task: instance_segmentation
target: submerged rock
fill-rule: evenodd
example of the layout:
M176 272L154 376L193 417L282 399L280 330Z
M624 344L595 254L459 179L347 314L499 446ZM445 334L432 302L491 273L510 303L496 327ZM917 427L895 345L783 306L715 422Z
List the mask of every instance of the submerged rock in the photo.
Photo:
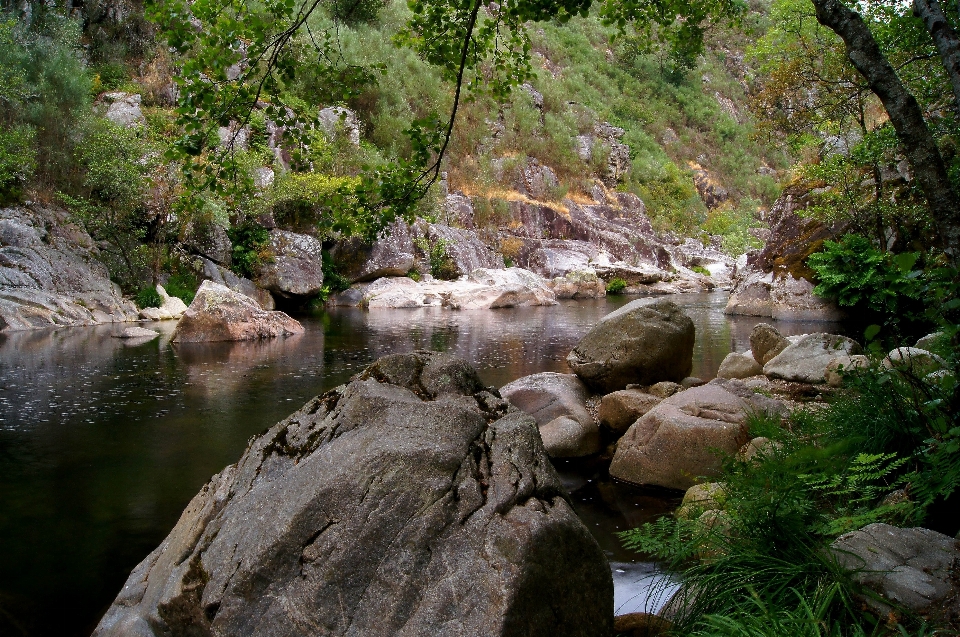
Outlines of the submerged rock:
M545 372L520 378L502 387L501 395L520 410L532 416L539 427L545 449L551 457L580 457L600 452L599 428L584 405L589 397L589 390L576 375Z
M173 342L194 342L251 340L281 336L290 336L303 333L304 329L301 324L281 311L265 311L254 301L247 296L211 281L204 281L191 304L176 327L173 338Z
M97 637L131 636L148 637L174 634L268 636L347 635L368 637L444 635L552 637L558 635L607 637L613 628L613 585L605 554L573 512L557 475L544 452L534 421L484 389L474 370L462 361L428 351L383 358L347 384L316 398L251 442L239 462L216 475L193 499L168 537L134 571L93 634Z
M692 320L673 302L662 300L652 302L642 299L630 303L602 318L584 337L567 357L567 361L573 371L592 387L605 393L623 389L629 384L649 385L661 381L679 382L691 372L695 330Z
M114 338L127 339L152 339L159 336L159 332L137 326L126 327L120 334L114 334Z

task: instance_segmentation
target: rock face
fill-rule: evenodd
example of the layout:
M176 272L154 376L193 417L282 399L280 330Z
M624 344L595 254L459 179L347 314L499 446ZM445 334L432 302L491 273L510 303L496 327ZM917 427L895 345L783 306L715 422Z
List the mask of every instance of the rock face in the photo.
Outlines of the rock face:
M832 360L841 355L851 356L861 353L860 345L847 337L822 333L815 333L801 337L764 365L763 372L768 377L792 381L810 383L826 383L825 373Z
M593 271L574 271L567 274L563 277L554 278L547 283L554 293L557 299L570 299L601 298L606 296L606 287L603 281Z
M942 603L949 598L952 607L945 610L956 617L960 612L956 590L952 581L953 572L960 562L960 550L955 539L931 530L920 528L899 528L881 523L875 523L842 536L831 545L833 553L840 564L854 573L854 579L872 589L890 602L921 613L932 611L943 612ZM868 597L865 602L885 614L891 609L879 601Z
M140 107L142 99L140 94L131 94L120 92L106 93L102 98L108 105L105 113L105 117L114 123L119 125L125 128L129 128L143 124L145 119Z
M647 413L664 399L637 389L627 389L618 391L608 394L602 398L598 410L598 416L601 423L616 434L623 434L639 418Z
M264 310L247 296L210 281L204 281L191 304L176 327L173 338L173 342L193 342L249 340L301 334L304 330L301 324L282 312Z
M133 303L122 298L119 287L110 281L106 268L96 260L97 250L88 234L70 222L68 212L58 209L38 207L28 208L0 208L0 331L132 321L137 320L137 310Z
M746 424L747 414L753 411L775 407L759 396L755 399L733 386L713 382L706 385L685 390L665 399L633 424L619 442L610 470L611 476L630 482L685 490L697 483L700 476L717 476L722 465L716 451L733 455L750 439Z
M567 357L567 361L573 371L589 385L600 392L607 393L625 388L627 384L649 385L664 380L678 382L689 375L692 368L692 356L695 334L693 322L675 303L662 300L651 302L646 298L630 303L604 317L587 334Z
M217 223L211 222L206 224L190 223L185 230L182 244L189 250L221 265L229 267L232 261L232 243L225 229Z
M372 243L367 243L357 236L338 242L331 251L331 257L339 267L341 274L352 283L371 281L383 277L395 276L400 277L405 276L415 265L413 238L408 225L400 220L388 227L388 233Z
M500 270L477 269L467 279L455 281L441 281L425 278L421 283L405 277L379 279L369 284L358 284L331 299L333 305L357 306L371 308L416 308L430 306L467 310L528 306L556 305L555 296L544 280L532 273L518 268Z
M421 221L415 225L414 234L426 240L431 245L442 242L448 263L449 274L454 277L467 276L477 269L500 269L504 267L503 257L484 244L473 231L455 228L440 224L431 224ZM430 272L429 263L420 263L421 272Z
M257 287L252 281L238 276L231 271L219 265L208 259L202 258L202 275L204 279L222 285L247 296L258 303L262 309L271 310L275 309L275 302L270 292Z
M350 383L318 397L253 441L239 461L214 477L189 504L171 534L134 571L93 635L97 637L155 636L175 634L268 636L351 635L375 637L436 635L485 636L604 636L612 634L613 588L609 566L599 546L573 512L560 481L543 450L534 421L485 390L473 370L462 361L427 352L382 358Z
M807 257L820 249L824 240L831 239L843 230L839 227L830 227L812 218L799 216L796 211L807 204L810 192L788 191L777 200L769 214L770 234L762 251L749 253L745 267L737 273L731 295L726 308L726 313L771 317L778 320L835 321L843 319L843 314L836 305L819 298L812 294L814 273L806 264Z
M309 297L319 293L323 286L322 257L322 245L320 241L308 235L298 234L281 230L271 230L270 235L270 250L274 258L262 266L257 282L260 287L283 297Z
M534 418L538 425L545 449L551 457L579 457L597 453L600 449L599 428L585 406L589 393L587 387L575 375L546 372L517 379L501 388L501 395L513 405Z

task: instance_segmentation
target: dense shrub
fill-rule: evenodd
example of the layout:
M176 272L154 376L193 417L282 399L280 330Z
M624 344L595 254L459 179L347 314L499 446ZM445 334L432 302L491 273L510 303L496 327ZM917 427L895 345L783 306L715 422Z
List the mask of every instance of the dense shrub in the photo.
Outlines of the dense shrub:
M615 277L608 282L606 288L606 293L615 295L620 294L627 288L627 283L623 278Z
M233 245L231 257L231 269L240 276L250 279L256 278L262 265L267 262L272 256L269 251L270 239L268 230L255 221L247 219L229 229L228 234Z

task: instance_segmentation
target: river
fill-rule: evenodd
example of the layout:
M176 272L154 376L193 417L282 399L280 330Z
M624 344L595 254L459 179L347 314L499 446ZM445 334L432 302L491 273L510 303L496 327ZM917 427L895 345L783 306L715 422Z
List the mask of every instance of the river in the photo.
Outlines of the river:
M255 343L170 344L173 322L149 326L163 331L159 339L132 347L113 337L124 325L0 334L0 635L88 636L134 566L159 544L175 523L187 502L212 475L239 458L249 438L291 413L310 398L342 383L382 355L421 349L449 351L474 363L485 383L500 386L519 377L543 371L569 372L564 357L598 319L631 299L610 297L593 301L563 301L558 306L461 312L439 309L364 311L342 308L300 318L307 330L303 336ZM614 482L606 476L605 467L594 462L557 463L578 512L612 561L620 613L643 605L646 587L656 567L622 548L613 533L656 518L677 505L677 494L646 490ZM673 295L695 322L697 332L693 375L712 379L727 352L748 350L750 331L758 318L724 316L725 293ZM824 330L823 324L776 324L787 335Z

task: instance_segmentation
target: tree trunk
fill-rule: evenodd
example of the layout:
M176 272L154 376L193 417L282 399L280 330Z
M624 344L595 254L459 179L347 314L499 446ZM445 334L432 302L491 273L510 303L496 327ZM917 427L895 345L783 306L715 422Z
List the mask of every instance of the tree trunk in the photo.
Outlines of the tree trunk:
M881 51L868 27L859 14L849 9L838 0L813 0L818 22L838 34L846 45L847 56L857 70L866 80L871 90L881 101L893 125L916 178L926 197L944 247L955 261L960 254L960 202L951 186L942 157L934 139L924 120L922 111L914 96L906 90L895 71Z
M935 44L951 83L955 98L958 114L960 114L960 39L948 21L939 4L938 0L913 0L914 14L922 20Z

